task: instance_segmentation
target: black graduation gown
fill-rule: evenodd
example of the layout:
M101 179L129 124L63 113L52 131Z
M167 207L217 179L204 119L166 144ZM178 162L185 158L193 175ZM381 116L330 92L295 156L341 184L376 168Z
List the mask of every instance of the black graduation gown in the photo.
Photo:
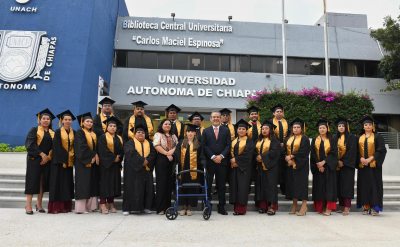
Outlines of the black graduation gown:
M385 145L383 137L377 133L374 133L375 139L374 137L375 151L374 158L376 161L376 168L372 168L368 166L361 168L359 168L358 164L360 160L360 155L357 156L358 158L356 167L358 168L357 177L357 207L361 207L364 205L368 204L372 207L379 207L375 209L383 210L383 192L382 169L383 163L385 159L387 151ZM358 154L360 151L358 147ZM358 140L357 143L358 146Z
M249 188L251 181L252 172L253 166L253 160L254 148L255 146L252 140L249 137L246 141L246 145L245 149L241 155L238 155L238 141L234 148L234 154L238 167L231 169L229 192L230 190L229 198L229 202L232 204L238 203L242 205L247 205L249 192Z
M321 156L319 161L317 155L315 148L315 142L316 138L313 138L311 145L310 165L311 171L313 175L312 188L312 199L315 201L325 201L336 202L337 198L337 191L336 170L338 162L337 146L337 142L334 141L332 137L329 138L330 146L330 152L323 159ZM319 172L316 163L324 159L327 162L324 166L325 169L323 173Z
M40 152L44 152L47 156L52 148L52 140L51 136L49 132L44 132L43 140L38 147L37 142L37 133L38 127L33 127L29 132L26 139L25 144L27 151L27 162L25 182L25 194L40 194L40 183L41 179L43 183L43 192L49 192L49 181L50 167L51 161L43 165L40 165L41 159Z
M99 138L98 143L98 151L100 162L100 179L99 183L100 185L99 190L99 194L100 198L117 197L121 196L121 171L122 167L121 163L123 158L124 152L122 144L118 136L116 134L114 137L114 153L108 149L106 139L106 135L104 134ZM120 162L113 162L118 154L121 157Z
M135 148L133 140L130 140L124 144L125 159L124 161L123 192L123 206L122 204L123 211L142 211L145 209L151 209L152 207L154 197L153 172L156 152L151 142L150 143L150 152L147 158L142 157ZM150 171L147 171L143 165L146 158L149 164Z
M279 164L281 152L280 142L275 138L271 138L271 141L269 151L261 157L267 169L265 172L258 163L257 168L256 187L255 196L257 201L265 201L273 203L278 203L278 189L277 185L279 180ZM259 155L259 153L254 153L255 156Z
M303 135L301 140L299 149L294 158L296 165L296 170L291 167L287 167L286 186L286 199L292 200L293 199L304 200L308 200L308 184L309 166L309 162L310 144L308 136Z
M149 134L147 125L146 121L144 117L135 117L135 128L140 125L144 127L145 135L145 137L148 141L149 139ZM129 140L129 134L128 136L129 131L132 131L129 129L129 125L130 117L129 117L125 120L122 132L123 141L126 142L130 141Z
M56 129L53 144L53 155L52 162L50 170L50 182L49 197L49 201L71 201L74 197L74 190L73 171L73 167L68 167L64 168L63 165L68 163L68 152L63 148L61 140L61 129ZM75 131L71 129L74 133L74 139L76 135Z
M182 170L181 161L181 151L182 141L180 141L175 150L174 156L178 165L178 171L186 170L190 170L190 147L187 148L184 159L184 165ZM197 173L196 179L192 179L190 173L182 174L179 182L180 184L185 183L197 183L204 184L204 177L202 173ZM185 205L189 204L192 208L197 206L198 198L194 197L186 198L183 197L179 199L179 205ZM202 152L200 144L197 150L197 170L203 171L205 160L203 159ZM192 189L188 189L182 190L181 189L180 194L198 194L202 192L197 188Z
M156 155L155 167L156 181L156 189L155 206L157 213L164 211L171 206L171 195L173 188L174 178L174 174L173 172L176 162L175 160L169 161L167 156L157 152Z
M99 114L98 114L94 117L93 122L93 130L96 134L98 139L101 135L105 134L104 133L102 125L101 119Z
M82 199L88 199L91 197L97 197L99 194L99 167L95 163L90 167L86 167L87 164L91 163L91 160L95 157L97 152L96 148L94 150L90 150L89 146L88 146L84 131L81 129L76 132L74 144L75 152L75 199L79 200ZM96 147L96 142L92 146Z
M173 134L177 137L179 141L182 140L183 140L184 136L184 130L185 124L181 122L180 135L178 135L178 130L176 124L177 121L180 121L178 120L174 121L176 122L171 122L171 134Z
M346 134L345 143L346 148L346 152L341 160L343 162L344 166L337 171L337 192L338 198L349 198L353 199L354 197L355 169L357 158L357 139L355 135L351 134ZM334 142L337 143L340 136L336 135L334 137Z

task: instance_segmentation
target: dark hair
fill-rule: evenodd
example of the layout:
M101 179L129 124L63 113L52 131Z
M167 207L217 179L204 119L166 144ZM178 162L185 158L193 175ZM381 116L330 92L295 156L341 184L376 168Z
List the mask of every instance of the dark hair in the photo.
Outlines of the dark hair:
M272 126L266 125L262 125L261 128L261 130L257 140L259 141L263 139L264 137L262 134L262 127L264 126L268 126L269 128L269 135L267 137L270 139L275 137L275 135L276 134L272 133L272 136L271 133L272 131L273 133L273 128L270 127Z
M162 128L163 124L167 121L169 121L171 124L172 126L172 122L168 119L166 118L162 120L158 126L157 131L159 133L164 134L164 132Z
M199 142L197 137L195 134L193 141L193 150L196 151L197 151L198 147L199 149L200 143L201 142ZM182 142L182 146L186 147L187 149L188 147L188 138L189 137L185 136Z

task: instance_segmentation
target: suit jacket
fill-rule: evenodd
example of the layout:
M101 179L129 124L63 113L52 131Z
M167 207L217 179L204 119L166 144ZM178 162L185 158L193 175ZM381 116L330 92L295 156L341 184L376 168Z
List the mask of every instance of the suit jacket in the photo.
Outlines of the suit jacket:
M222 164L227 164L228 160L231 143L231 139L230 132L228 128L224 126L220 126L219 129L218 139L216 140L214 132L213 126L210 126L203 131L202 138L202 145L204 154L208 163L215 163L210 159L214 155L218 155L222 154L225 158L222 160Z

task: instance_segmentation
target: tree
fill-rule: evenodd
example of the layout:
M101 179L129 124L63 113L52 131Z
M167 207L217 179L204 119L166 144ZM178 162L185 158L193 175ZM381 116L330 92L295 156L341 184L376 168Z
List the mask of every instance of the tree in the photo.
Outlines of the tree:
M386 53L382 59L379 64L379 69L383 74L386 81L388 85L383 91L387 91L398 90L400 89L400 16L394 19L389 16L384 18L384 27L371 31L371 37L379 41Z

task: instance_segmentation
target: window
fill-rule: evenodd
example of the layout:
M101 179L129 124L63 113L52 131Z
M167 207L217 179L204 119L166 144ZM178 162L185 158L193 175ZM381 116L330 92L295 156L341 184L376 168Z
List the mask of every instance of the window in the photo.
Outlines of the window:
M309 70L309 74L312 75L325 75L325 70L324 68L325 64L323 60L313 59L309 59L308 62Z
M339 60L335 59L330 59L330 75L334 76L338 76L340 75L339 66Z
M141 68L156 69L157 69L157 53L147 52L143 52L142 55L141 64Z
M189 69L192 70L204 70L204 55L202 54L191 54L189 57L190 66Z
M175 53L173 56L173 69L187 70L188 66L188 55L186 54Z
M132 52L128 52L128 67L133 68L140 68L141 62L141 52L140 52L130 51Z
M364 64L362 61L352 60L346 60L341 63L341 66L342 64L341 71L343 76L364 77Z
M158 68L161 69L172 69L172 54L168 53L159 53L158 56Z
M204 55L205 59L205 70L210 71L218 71L220 70L219 61L219 55L206 55L208 54Z
M221 55L220 57L221 63L221 69L219 70L224 71L231 71L231 67L230 58L231 60L230 56L225 55Z
M288 58L287 63L287 68L288 74L301 74L305 75L309 74L309 69L310 71L309 65L307 59L297 58Z
M265 64L264 65L265 58L260 56L251 56L251 72L255 72L262 73L264 72Z
M379 62L373 61L365 61L365 77L370 77L375 78L379 77L379 67L378 69Z
M239 71L242 72L250 72L250 56L240 56L239 59Z
M115 54L115 67L127 67L127 52L125 51L116 51Z

